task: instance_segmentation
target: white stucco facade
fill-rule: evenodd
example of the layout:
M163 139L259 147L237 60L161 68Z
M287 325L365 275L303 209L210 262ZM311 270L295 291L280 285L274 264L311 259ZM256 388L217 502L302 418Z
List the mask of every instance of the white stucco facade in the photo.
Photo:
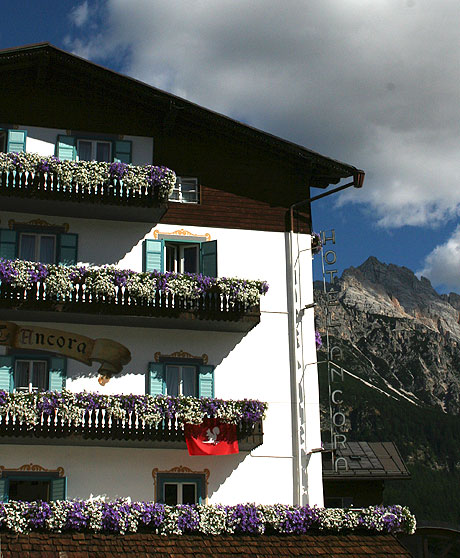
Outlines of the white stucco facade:
M118 342L129 348L132 358L120 374L103 387L98 384L97 366L90 367L69 358L67 364L67 389L76 392L86 390L109 394L145 394L147 368L157 352L167 356L180 350L193 355L207 355L208 363L214 367L214 388L216 397L224 399L258 399L269 404L263 427L263 444L252 451L226 456L192 457L183 449L163 449L60 445L48 444L43 440L36 444L20 443L0 445L0 465L10 470L27 463L34 463L52 471L62 466L65 472L68 498L87 498L92 494L145 500L155 498L152 470L167 471L181 466L199 472L209 470L207 497L209 503L234 504L244 502L322 505L321 456L309 452L320 445L318 390L314 333L311 246L310 236L280 232L188 226L183 224L137 223L53 215L0 211L0 228L7 228L9 223L27 223L38 219L54 226L66 225L68 232L78 235L78 262L96 265L112 264L124 269L142 271L142 247L144 241L155 237L155 232L172 235L184 228L191 234L217 241L217 266L219 276L266 280L270 287L268 293L261 298L261 322L248 332L243 333L150 327L126 327L121 316L118 326L40 321L39 311L34 319L35 325L64 330L93 338L107 338ZM18 126L27 130L27 150L52 156L57 135L66 135L65 130ZM153 139L126 136L133 144L133 163L152 162Z

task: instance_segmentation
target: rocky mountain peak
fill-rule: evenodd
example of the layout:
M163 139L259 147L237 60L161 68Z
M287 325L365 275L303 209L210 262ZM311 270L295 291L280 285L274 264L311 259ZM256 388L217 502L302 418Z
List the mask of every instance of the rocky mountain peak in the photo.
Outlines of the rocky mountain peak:
M410 269L392 264L381 263L376 257L369 257L361 266L347 268L336 282L339 293L339 306L334 308L334 321L339 324L339 329L334 333L356 353L355 367L370 377L376 374L394 387L450 412L460 413L460 296L454 293L447 295L438 295L427 278L418 279ZM321 333L325 327L326 301L323 292L318 288L316 295L318 304L316 312L317 326ZM368 364L360 363L364 357Z

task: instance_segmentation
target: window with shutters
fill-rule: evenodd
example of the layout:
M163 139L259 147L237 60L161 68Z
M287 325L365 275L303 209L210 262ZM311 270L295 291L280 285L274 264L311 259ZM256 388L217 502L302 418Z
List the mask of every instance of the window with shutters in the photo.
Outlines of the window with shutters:
M198 179L193 177L186 177L176 176L176 182L174 188L169 197L170 201L185 203L192 203L196 204L200 203L199 190Z
M6 131L4 131L0 130L0 152L6 152L7 139L7 135Z
M7 259L19 259L27 261L32 261L44 263L59 263L69 265L77 264L78 238L78 234L60 232L64 227L49 227L22 225L17 224L11 229L0 229L0 257Z
M0 356L0 389L8 392L19 391L39 391L43 390L56 391L61 391L65 388L66 380L66 371L67 365L66 358L58 356L52 356L43 352L37 352L33 354L16 354Z
M3 470L0 479L0 501L6 502L15 500L29 502L41 500L47 502L66 499L66 490L67 486L66 477L62 477L58 472L45 472L47 473L35 472L9 471Z
M156 498L157 502L169 505L192 504L200 504L205 502L206 498L205 490L206 484L205 479L205 475L187 474L181 474L157 473L157 493Z
M59 135L57 139L55 152L57 157L62 161L68 161L77 160L84 161L121 162L129 164L132 162L132 142L129 140L117 140L94 138L90 138L77 135Z
M171 359L160 357L160 362L151 362L149 366L146 382L146 393L152 395L158 395L208 397L214 397L214 367L203 363L201 359Z
M206 276L213 277L217 277L217 241L206 241L205 236L202 240L194 239L193 243L188 240L179 240L173 235L162 235L164 238L143 240L143 271L158 271L163 272L168 271L180 273L188 272L191 273L200 273Z

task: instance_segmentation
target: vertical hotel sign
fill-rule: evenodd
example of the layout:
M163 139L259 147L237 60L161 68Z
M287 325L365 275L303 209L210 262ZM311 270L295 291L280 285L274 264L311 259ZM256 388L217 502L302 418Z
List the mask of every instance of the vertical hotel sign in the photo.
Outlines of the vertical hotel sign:
M337 256L334 249L336 241L335 230L321 232L322 242L322 263L323 285L326 301L326 340L329 408L330 416L330 440L332 448L332 460L333 468L336 472L340 468L348 469L348 460L344 457L336 457L337 448L344 447L347 439L344 432L345 428L346 417L343 411L343 394L344 372L341 366L335 363L335 359L342 360L343 354L340 346L331 342L331 336L337 333L336 329L340 324L335 320L334 309L338 304L338 292L335 285L336 276L338 272L336 268ZM338 340L338 335L333 336Z

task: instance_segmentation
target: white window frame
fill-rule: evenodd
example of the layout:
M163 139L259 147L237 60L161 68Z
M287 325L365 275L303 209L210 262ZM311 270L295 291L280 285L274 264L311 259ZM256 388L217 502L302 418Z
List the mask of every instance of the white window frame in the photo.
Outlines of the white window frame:
M36 262L40 262L40 246L42 237L52 237L54 240L54 247L53 262L51 263L56 263L57 241L57 234L42 233L38 233L31 231L20 231L19 234L19 257L21 257L22 247L22 239L23 235L35 236L34 258L32 261Z
M26 359L16 358L14 364L14 391L27 391L30 393L38 391L38 387L33 386L32 380L32 376L33 368L34 363L45 363L45 376L47 380L45 383L49 385L49 370L48 361L45 359ZM29 365L28 372L28 386L23 386L17 387L17 383L16 379L18 374L18 363L22 363L26 361Z
M109 157L107 162L112 162L112 142L108 140L96 140L84 138L77 138L77 160L80 161L80 160L84 161L87 159L80 159L79 154L78 156L80 143L81 142L91 143L91 157L90 161L96 161L97 149L97 145L101 143L109 145Z
M200 243L165 242L164 253L165 270L177 273L185 273L184 268L185 258L184 251L191 248L195 249L196 253L196 258L197 266L195 271L189 273L200 273ZM168 249L174 250L174 269L168 270Z
M200 196L198 180L196 177L184 177L176 176L176 183L170 196L169 200L173 202L181 203L200 204ZM182 190L182 184L187 184L195 186L195 195L193 200L189 200L184 198Z

